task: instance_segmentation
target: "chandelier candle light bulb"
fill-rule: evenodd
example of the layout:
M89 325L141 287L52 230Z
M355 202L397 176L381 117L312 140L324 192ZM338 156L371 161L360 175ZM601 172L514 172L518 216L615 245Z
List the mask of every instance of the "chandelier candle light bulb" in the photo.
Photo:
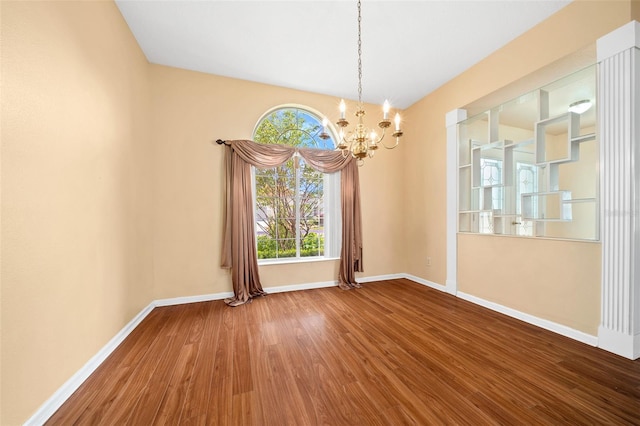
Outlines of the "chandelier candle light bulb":
M391 122L389 119L390 105L387 99L383 104L383 114L382 121L378 122L378 127L382 130L382 134L379 138L375 131L366 128L363 119L365 113L362 98L362 55L361 48L362 44L361 37L361 1L358 0L358 75L358 100L357 109L355 114L358 120L354 130L347 131L345 135L345 128L350 124L346 119L346 105L343 98L341 99L339 108L340 112L340 118L336 123L340 130L340 137L337 148L341 150L344 157L350 154L357 160L359 166L363 166L365 157L372 157L379 144L388 149L392 149L399 145L399 138L404 134L400 129L400 117L397 112L395 116L395 130L392 135L395 139L395 144L388 146L383 142L387 128L391 127Z

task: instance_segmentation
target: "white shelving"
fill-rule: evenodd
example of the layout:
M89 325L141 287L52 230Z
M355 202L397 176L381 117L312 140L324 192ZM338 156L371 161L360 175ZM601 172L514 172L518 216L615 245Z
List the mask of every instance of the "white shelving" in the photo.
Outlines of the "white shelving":
M571 221L571 191L555 191L546 193L529 193L521 195L522 208L521 206L522 216L524 220L549 221Z
M595 123L582 123L582 115L573 112L559 111L556 105L559 92L565 95L562 83L555 82L550 85L460 123L459 127L458 190L458 232L537 236L553 236L575 238L593 239L598 227L592 218L574 217L574 206L593 204L585 210L597 210L598 200L596 185L586 191L574 182L596 182L597 172ZM514 112L519 108L529 114L532 108L536 116L528 121L514 118ZM581 160L581 149L589 142L587 160ZM573 223L564 232L552 223ZM589 225L595 232L577 233L576 229ZM595 67L590 71L595 77Z

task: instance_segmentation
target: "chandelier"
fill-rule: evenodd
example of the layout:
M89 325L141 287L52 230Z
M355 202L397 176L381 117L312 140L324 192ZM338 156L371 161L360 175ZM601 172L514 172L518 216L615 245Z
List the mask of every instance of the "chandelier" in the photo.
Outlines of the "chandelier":
M362 52L361 29L361 1L358 0L357 6L358 12L358 102L355 114L357 118L357 124L353 130L347 130L349 123L346 119L346 105L343 98L340 103L340 118L335 124L340 127L339 136L339 142L336 148L340 149L345 157L350 154L357 160L359 166L363 165L366 157L372 158L380 145L387 149L392 149L398 146L400 137L404 134L400 128L400 116L397 112L394 119L395 125L395 131L391 134L395 139L395 143L391 146L387 146L383 141L386 131L391 125L389 118L390 103L386 100L383 105L383 117L378 126L382 132L379 137L374 129L369 129L364 125L363 120L365 113L362 98ZM319 137L325 139L330 138L326 131L328 123L326 117L323 121L323 130Z

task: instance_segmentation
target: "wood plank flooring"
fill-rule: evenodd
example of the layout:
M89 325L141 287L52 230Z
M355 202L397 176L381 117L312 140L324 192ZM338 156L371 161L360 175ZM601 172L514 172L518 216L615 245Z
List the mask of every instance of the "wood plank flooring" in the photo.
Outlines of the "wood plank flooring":
M432 425L449 424L472 425L640 425L640 360L631 361L491 311L404 279L365 284L362 289L347 291L331 288L268 295L240 308L228 308L220 301L156 308L145 319L49 420L50 425L179 425Z

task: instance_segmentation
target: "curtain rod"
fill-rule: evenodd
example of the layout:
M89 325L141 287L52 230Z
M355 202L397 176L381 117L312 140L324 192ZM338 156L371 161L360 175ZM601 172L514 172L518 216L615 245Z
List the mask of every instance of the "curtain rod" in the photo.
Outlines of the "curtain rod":
M230 144L226 141L220 139L216 140L216 142L218 145L225 145L230 146Z

